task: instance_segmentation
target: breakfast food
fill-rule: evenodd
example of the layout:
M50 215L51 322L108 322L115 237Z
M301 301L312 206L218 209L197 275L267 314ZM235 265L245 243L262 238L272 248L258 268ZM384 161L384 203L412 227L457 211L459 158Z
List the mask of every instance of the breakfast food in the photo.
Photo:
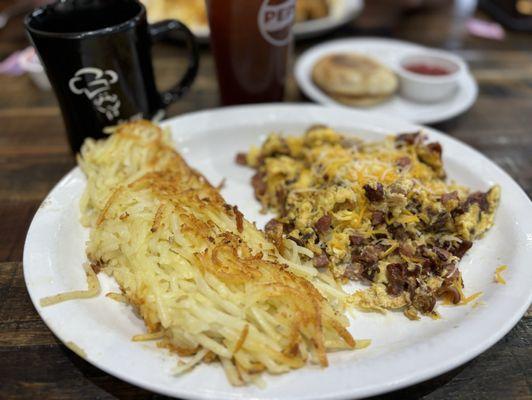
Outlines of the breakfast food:
M87 179L86 188L81 200L82 224L91 230L86 250L90 265L87 274L94 281L94 273L102 272L115 278L123 293L112 296L130 303L145 323L149 333L134 339L158 339L160 346L191 359L178 367L176 372L184 372L200 362L220 361L231 384L239 385L254 381L260 372L281 373L304 366L309 361L325 367L328 363L326 352L366 346L368 341L355 341L347 330L348 320L343 314L345 294L329 273L317 271L311 264L311 252L289 240L279 240L275 245L266 239L265 234L245 219L239 209L226 204L218 190L209 184L203 176L189 167L174 149L167 132L147 121L138 121L117 127L107 140L95 141L89 138L82 147L79 164ZM46 304L91 295L85 291L45 299ZM90 290L92 295L97 295L100 289L93 281Z
M208 26L207 15L205 4L205 0L141 0L147 8L149 21L154 22L167 19L176 19L181 21L185 24L194 29L201 28L205 28ZM296 23L327 17L330 11L330 1L326 0L296 0L295 19Z
M205 4L205 0L141 0L146 7L149 21L152 22L169 19L177 19L193 29L198 28L203 28L207 26L207 16Z
M257 169L252 181L256 196L266 210L275 212L277 216L266 225L266 233L277 243L285 236L312 251L314 266L319 270L330 270L337 279L362 281L370 285L367 289L358 291L349 298L350 302L363 310L382 311L389 309L402 309L408 318L417 319L420 313L436 317L435 305L438 298L458 305L472 299L464 297L459 262L476 239L480 238L493 224L500 193L499 186L494 186L486 192L472 192L463 186L446 182L440 143L428 143L421 132L403 134L375 142L365 142L357 138L344 136L325 126L314 126L301 137L284 137L272 133L260 148L253 148L246 154L239 155L237 161Z
M314 65L312 72L312 78L316 85L334 99L342 103L353 106L371 106L382 102L388 99L398 90L398 80L394 72L375 60L363 55L354 53L338 53L325 56Z
M310 20L318 19L327 17L329 14L329 10L330 6L328 0L296 0L295 17L295 22L302 22Z
M508 266L506 265L502 265L498 267L497 267L495 271L494 278L494 282L497 283L504 285L506 284L506 280L503 278L502 273L506 271L508 268Z

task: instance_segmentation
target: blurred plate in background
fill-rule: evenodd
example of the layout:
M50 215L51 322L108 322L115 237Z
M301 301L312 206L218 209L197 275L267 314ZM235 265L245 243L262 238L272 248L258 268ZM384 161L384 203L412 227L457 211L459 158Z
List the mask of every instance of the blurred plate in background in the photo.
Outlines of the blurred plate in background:
M148 17L151 23L165 19L177 19L187 25L199 40L204 42L209 40L209 31L208 22L205 9L204 0L141 0L147 8ZM364 0L327 0L329 9L329 13L326 17L313 19L295 23L293 30L296 39L300 39L314 37L324 34L349 22L359 15L363 9L364 5Z
M295 66L295 76L298 84L303 93L313 101L326 105L333 105L351 109L355 108L340 103L330 97L313 82L312 75L313 66L323 57L335 53L359 53L370 57L396 71L400 59L410 53L429 52L435 50L412 43L397 40L376 38L354 38L326 42L311 48L300 56ZM454 117L468 110L474 103L478 95L477 83L471 73L467 72L461 76L457 90L452 96L440 102L427 104L410 101L396 94L388 101L362 109L370 113L378 113L402 118L416 123L429 124L440 122Z
M295 37L297 39L301 39L315 37L326 33L348 23L358 16L362 12L364 5L364 0L329 0L330 11L328 16L323 18L313 19L303 22L296 23L293 28Z

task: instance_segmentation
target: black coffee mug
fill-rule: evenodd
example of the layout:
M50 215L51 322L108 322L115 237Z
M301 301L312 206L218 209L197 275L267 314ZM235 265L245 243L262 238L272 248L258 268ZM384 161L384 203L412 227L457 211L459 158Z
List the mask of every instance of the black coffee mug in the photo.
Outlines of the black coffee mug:
M136 0L62 0L35 10L25 18L25 26L42 62L59 102L73 153L77 152L86 137L100 138L104 136L103 129L123 121L139 117L151 119L158 112L177 100L185 93L195 79L199 64L198 49L194 36L187 27L178 21L168 20L151 25L147 24L146 11L143 5ZM189 65L184 75L176 86L162 94L157 91L152 65L151 48L153 41L163 39L173 30L183 34L189 53Z

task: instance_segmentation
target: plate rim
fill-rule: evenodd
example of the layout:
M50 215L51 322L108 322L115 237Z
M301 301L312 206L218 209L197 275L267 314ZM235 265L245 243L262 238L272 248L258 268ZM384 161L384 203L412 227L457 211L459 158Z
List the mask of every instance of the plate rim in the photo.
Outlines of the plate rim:
M328 53L327 49L352 43L372 42L390 45L394 43L401 46L406 46L431 51L435 51L451 53L449 50L439 48L426 46L413 42L391 38L387 38L372 36L363 36L359 37L335 39L317 44L307 49L298 56L293 68L293 73L299 89L312 101L322 105L340 107L350 110L365 111L377 114L386 111L379 108L385 103L366 108L362 107L353 107L339 103L322 91L318 86L313 83L306 66L308 59L314 57L316 53ZM446 121L459 116L472 108L478 98L479 91L478 84L476 80L469 69L467 62L464 60L468 68L459 81L459 86L465 90L467 95L461 103L456 103L461 105L454 110L446 110L432 116L426 117L422 116L407 120L413 123L421 125L426 124L434 124ZM398 118L402 118L396 115L393 115Z
M359 16L363 10L365 5L365 0L335 0L336 2L340 1L343 3L342 8L342 12L339 16L334 16L330 12L326 17L294 23L293 28L293 35L295 40L303 40L308 38L312 38L320 36L340 27ZM208 25L193 25L189 27L198 40L202 43L207 43L210 39L210 30ZM338 7L336 4L332 7Z
M363 391L344 390L325 395L320 395L318 399L350 399L385 393L416 384L449 371L471 360L492 346L509 332L522 317L532 302L532 291L529 291L527 299L523 300L520 307L508 318L485 340L481 341L474 347L426 370L406 376L402 376L400 380L386 383L377 388L371 387ZM315 111L324 110L331 112L358 114L368 114L362 111L338 109L310 104L299 104L274 103L268 104L237 106L204 110L188 113L162 121L161 125L172 125L178 120L199 118L218 114L260 110L264 114L269 111L274 113L280 109L295 112L301 108ZM109 369L96 360L83 358L88 362L109 374L139 387L158 393L170 396L184 396L191 399L242 398L238 393L230 397L225 397L211 393L202 392L196 393L185 390L179 393L174 390L166 390L158 386L153 386L146 382L140 382L119 371ZM489 162L498 173L503 175L514 188L521 198L519 202L528 201L528 211L532 217L532 202L526 193L514 179L500 167L477 150L465 143L436 129L428 127L421 127L437 137L441 135L458 145L466 147L482 159ZM44 211L40 205L32 220L26 236L23 255L23 268L24 280L31 300L40 317L47 326L62 343L66 343L60 332L41 315L41 308L37 306L37 301L28 284L28 272L27 262L31 246L30 240L33 233L32 229L38 220L39 214ZM77 165L60 179L58 183L51 189L41 204L43 204L75 174L81 172ZM419 125L398 118L381 115L380 117L390 123L405 125ZM296 396L295 399L308 399L308 396ZM257 398L273 398L268 396L260 396Z
M365 0L333 0L337 3L340 2L344 4L336 4L331 7L342 7L342 13L336 16L331 12L326 17L295 23L293 29L294 37L296 40L317 37L340 27L359 16L365 7Z

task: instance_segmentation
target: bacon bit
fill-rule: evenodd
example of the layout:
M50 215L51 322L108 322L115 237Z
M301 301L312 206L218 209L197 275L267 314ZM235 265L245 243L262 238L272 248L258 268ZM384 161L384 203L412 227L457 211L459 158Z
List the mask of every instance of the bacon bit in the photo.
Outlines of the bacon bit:
M361 236L356 235L352 235L349 237L350 243L353 246L359 246L364 242L364 238Z
M396 161L397 166L401 168L404 168L410 165L411 164L411 160L410 158L405 156L406 157L401 157L398 159Z
M315 223L314 227L318 233L324 234L325 233L329 230L332 222L332 217L329 215L324 215Z
M458 247L451 250L451 253L461 259L465 254L472 246L472 242L465 240L463 240L458 246Z
M450 219L450 214L446 212L443 212L438 214L429 227L427 227L431 230L429 231L438 232L444 229L447 223Z
M449 263L444 266L444 269L441 275L445 280L451 284L452 284L453 281L459 277L460 273L458 266L454 263Z
M437 153L440 157L442 153L442 148L441 144L437 142L435 142L427 144L427 148L432 152Z
M405 271L406 267L404 264L396 263L392 263L387 265L386 270L386 276L388 280L387 288L387 293L391 295L396 296L400 294L404 289L406 281Z
M467 199L464 205L464 206L466 210L470 207L469 206L475 203L478 204L479 208L483 211L485 211L485 212L489 210L489 204L487 198L487 193L479 192L475 192L471 194L470 194Z
M358 280L362 278L363 276L364 267L360 263L354 262L356 263L352 263L348 264L344 272L343 276L348 279L351 280Z
M501 274L508 269L508 266L506 265L501 265L495 270L494 279L495 282L501 284L505 285L506 284L506 280L503 278Z
M258 198L262 196L266 193L267 188L266 184L263 179L264 179L264 174L260 172L257 172L252 178L251 182L255 192L255 196Z
M388 229L392 235L392 237L396 240L403 242L405 241L409 238L409 234L408 233L404 227L399 225L400 226L393 227L395 226L388 226Z
M384 213L380 211L376 211L372 213L371 220L372 225L378 225L384 222Z
M121 220L123 220L129 217L129 213L127 212L125 212L123 213L119 216L120 221Z
M377 183L374 188L368 184L364 185L365 194L367 198L370 202L379 202L383 200L384 198L384 191L383 186L381 183Z
M233 354L237 353L242 347L245 342L245 341L247 338L249 330L249 326L250 325L246 324L242 331L240 336L237 342L233 351Z
M276 191L275 196L280 209L281 215L285 215L286 214L286 210L285 208L286 204L285 199L286 201L286 193L284 189L280 188Z
M378 262L380 253L383 251L378 245L367 245L362 251L359 255L352 253L352 261L360 262L367 267L372 265Z
M323 253L319 255L314 257L313 259L313 263L316 268L321 268L326 266L329 264L329 260L326 253Z
M239 211L237 205L233 206L233 211L235 215L236 221L237 232L241 233L243 232L243 214Z
M414 307L421 311L421 312L426 313L433 311L436 303L436 297L430 293L416 293L413 297L412 304L413 302Z
M272 219L265 225L265 229L264 229L266 233L276 232L280 230L282 233L282 230L283 224L277 220L276 219Z
M103 263L100 261L96 261L98 262L91 263L90 266L92 270L93 270L95 274L98 274L101 270L103 267Z
M246 166L248 165L247 161L247 157L246 153L237 153L236 157L235 158L235 162L240 165Z
M448 261L452 254L446 250L435 246L433 249L434 253L437 255L440 260L444 261Z
M399 246L399 250L400 254L406 257L410 257L408 258L414 257L415 253L415 249L414 248L411 244L407 243L401 243Z
M413 145L417 143L421 137L420 132L416 132L412 133L405 133L397 135L395 139L396 142L399 143L403 142L410 145Z
M458 201L459 199L457 191L452 191L454 192L446 193L442 194L441 199L440 198L441 203L445 205L454 200Z

